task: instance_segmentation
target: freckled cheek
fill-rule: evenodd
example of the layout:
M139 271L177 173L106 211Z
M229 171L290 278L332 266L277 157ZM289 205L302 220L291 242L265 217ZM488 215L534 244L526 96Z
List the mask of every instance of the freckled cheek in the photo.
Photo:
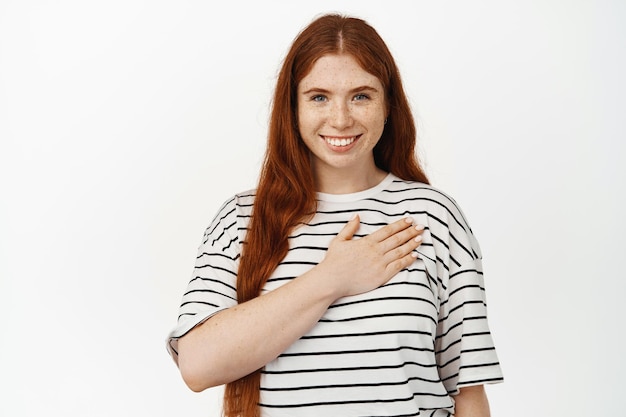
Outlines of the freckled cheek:
M382 130L384 126L384 122L385 114L379 109L373 109L364 109L360 114L359 118L363 124L367 125L372 129L378 129L378 128Z
M319 128L323 124L325 119L323 114L319 111L311 110L307 110L305 111L300 111L297 113L298 119L298 128L301 134L311 133Z

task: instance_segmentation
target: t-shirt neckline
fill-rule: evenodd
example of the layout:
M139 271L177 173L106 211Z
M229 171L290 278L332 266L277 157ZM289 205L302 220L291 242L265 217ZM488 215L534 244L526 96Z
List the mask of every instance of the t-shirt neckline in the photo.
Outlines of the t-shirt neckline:
M320 201L339 203L352 202L362 200L373 196L379 193L393 181L395 177L392 173L388 173L387 175L380 183L373 187L359 192L343 194L332 194L317 192L317 199Z

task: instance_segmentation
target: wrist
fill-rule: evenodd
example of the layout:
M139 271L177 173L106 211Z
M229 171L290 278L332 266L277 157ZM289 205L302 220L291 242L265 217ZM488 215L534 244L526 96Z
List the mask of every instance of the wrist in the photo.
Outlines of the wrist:
M340 280L336 279L332 269L327 267L326 263L322 261L301 277L310 282L313 288L311 290L316 294L320 301L329 306L336 300L344 296L345 295L340 285Z

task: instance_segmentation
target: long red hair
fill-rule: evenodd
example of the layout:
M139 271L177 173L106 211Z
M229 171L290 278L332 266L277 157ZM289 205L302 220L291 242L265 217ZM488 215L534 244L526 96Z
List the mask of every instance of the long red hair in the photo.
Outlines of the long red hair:
M376 31L363 20L339 15L325 15L316 19L297 36L285 58L275 87L265 158L256 192L255 202L240 262L237 280L238 302L242 303L259 296L264 284L288 252L288 235L292 229L316 211L316 191L311 168L308 149L300 138L297 121L297 86L320 57L329 54L348 54L354 57L363 69L377 77L385 89L389 115L382 135L374 150L375 163L378 167L403 179L429 183L415 153L416 128L409 104L403 89L398 69L389 50ZM226 385L224 397L224 416L229 417L259 417L260 380L261 370Z

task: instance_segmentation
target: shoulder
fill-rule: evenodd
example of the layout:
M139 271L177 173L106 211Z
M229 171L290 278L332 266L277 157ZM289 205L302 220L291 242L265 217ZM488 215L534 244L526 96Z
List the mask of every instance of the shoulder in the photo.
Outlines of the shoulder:
M462 211L459 205L451 195L432 185L415 181L405 180L392 175L392 181L385 190L387 198L397 202L408 202L412 201L419 202L433 211L439 212L440 211L447 212L450 216L464 218Z
M241 214L248 214L251 212L256 194L256 189L246 190L232 195L222 203L215 216L214 222L227 218L240 215Z
M453 197L438 188L431 185L413 181L407 181L396 177L388 187L389 193L409 205L412 213L418 213L425 216L428 229L431 237L439 243L433 248L440 253L446 252L446 256L441 258L449 258L456 266L482 258L480 248L467 219L462 210Z
M235 237L239 232L246 229L250 219L256 193L254 189L243 191L231 196L223 202L217 211L209 225L205 231L205 241L209 235L220 235L227 234Z
M236 194L231 198L232 202L231 204L237 209L238 214L248 216L251 214L255 199L256 195L256 189L250 189Z

